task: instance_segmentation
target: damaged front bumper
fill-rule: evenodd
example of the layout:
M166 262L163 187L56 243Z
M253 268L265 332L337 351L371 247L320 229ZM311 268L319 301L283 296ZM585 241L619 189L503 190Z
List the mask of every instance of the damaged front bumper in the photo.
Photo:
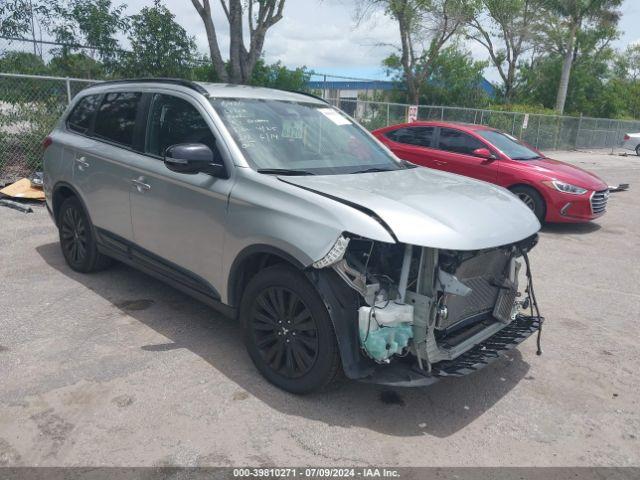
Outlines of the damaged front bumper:
M316 264L310 274L323 298L333 322L346 376L361 381L398 386L422 386L431 384L444 376L462 376L482 368L541 329L542 321L534 295L527 252L538 242L535 235L514 244L477 251L452 251L398 244L383 244L360 238L339 241L339 251L333 251L329 262ZM522 258L526 264L526 287L523 294L517 289ZM530 309L530 316L520 312Z
M417 363L399 362L389 365L377 365L371 374L358 380L369 383L373 383L399 387L414 387L427 386L437 382L441 377L457 377L467 375L483 368L502 356L508 351L514 348L533 334L539 331L544 320L543 317L518 315L513 321L485 340L477 344L453 360L446 360L433 364L430 374L420 369Z

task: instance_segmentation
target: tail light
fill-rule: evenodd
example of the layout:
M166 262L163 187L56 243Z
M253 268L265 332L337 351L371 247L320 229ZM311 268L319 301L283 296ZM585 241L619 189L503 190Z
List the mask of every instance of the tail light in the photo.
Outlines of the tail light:
M623 141L626 141L630 139L629 135L625 134L623 139L625 140Z
M49 136L48 136L43 140L42 145L43 151L47 149L52 143L52 138Z

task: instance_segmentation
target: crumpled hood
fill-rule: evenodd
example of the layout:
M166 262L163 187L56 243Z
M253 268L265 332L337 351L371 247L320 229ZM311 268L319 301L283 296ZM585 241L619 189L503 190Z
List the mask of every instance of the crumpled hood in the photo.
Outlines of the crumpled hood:
M280 176L279 180L371 210L386 223L400 242L414 245L444 249L465 250L483 249L512 243L528 237L540 229L540 224L534 214L519 199L503 188L457 175L424 168L412 168L395 171L344 175L312 176Z

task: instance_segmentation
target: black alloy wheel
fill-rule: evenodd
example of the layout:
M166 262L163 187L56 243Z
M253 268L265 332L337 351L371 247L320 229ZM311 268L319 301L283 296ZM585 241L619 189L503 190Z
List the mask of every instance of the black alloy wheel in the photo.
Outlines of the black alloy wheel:
M284 287L276 286L263 290L256 299L251 315L250 326L253 331L256 344L264 362L274 371L287 378L298 378L304 376L313 368L318 356L319 347L317 325L309 309L296 293Z
M264 377L279 388L295 394L306 394L323 389L341 377L341 359L332 320L326 305L315 285L300 269L285 263L281 263L260 270L251 278L242 294L239 316L243 326L245 345L253 363Z
M91 221L81 203L76 197L69 197L61 204L58 214L59 239L63 255L68 265L74 270L84 273L94 272L105 268L112 264L112 259L98 252L94 231Z
M60 225L60 240L64 255L68 262L72 265L82 265L86 260L87 254L88 232L88 228L81 212L75 206L65 209L62 215Z

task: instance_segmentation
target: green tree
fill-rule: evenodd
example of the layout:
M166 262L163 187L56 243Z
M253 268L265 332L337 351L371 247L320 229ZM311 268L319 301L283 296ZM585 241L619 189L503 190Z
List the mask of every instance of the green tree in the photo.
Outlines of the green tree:
M358 15L361 20L377 9L381 9L398 24L400 36L400 46L397 53L385 60L384 64L387 68L394 69L401 66L403 81L407 91L408 101L412 103L418 103L420 94L420 88L432 74L433 67L441 51L450 40L458 33L469 15L469 4L464 0L361 0Z
M193 5L203 22L208 40L210 57L215 74L221 81L246 84L251 82L254 69L262 54L267 31L283 18L285 0L220 0L220 4L229 27L229 60L226 64L221 55L218 36L212 15L210 0L191 0ZM245 35L245 28L249 29ZM244 44L247 39L249 44Z
M483 73L489 63L485 61L474 61L470 52L461 49L458 44L453 44L442 49L430 68L431 73L428 79L418 86L418 104L469 106L477 107L488 103L489 99L481 84L483 80ZM388 71L403 88L403 68L398 56L393 55L384 60ZM393 96L400 102L406 101L406 91L401 93L400 98L396 92Z
M545 16L547 47L554 48L562 57L562 62L556 97L555 108L560 113L564 112L572 69L576 61L581 40L589 39L599 41L605 41L601 48L606 48L609 42L617 36L617 25L620 15L618 8L623 0L545 0Z
M138 14L131 16L131 21L129 38L131 45L131 51L126 54L124 59L122 72L125 76L190 77L192 68L196 54L195 40L175 21L175 17L159 0L155 0L153 6L143 8Z
M250 84L253 85L292 91L303 91L309 79L309 74L305 67L298 68L291 70L286 67L279 62L268 65L261 58L256 64L254 69Z
M468 20L467 36L485 48L493 65L496 69L502 81L502 91L507 104L511 101L516 83L517 69L523 55L532 48L532 44L538 12L541 6L541 0L479 0L476 6L477 10Z
M0 56L0 72L11 73L16 73L38 75L43 75L48 73L48 67L40 56L29 52L8 51Z

